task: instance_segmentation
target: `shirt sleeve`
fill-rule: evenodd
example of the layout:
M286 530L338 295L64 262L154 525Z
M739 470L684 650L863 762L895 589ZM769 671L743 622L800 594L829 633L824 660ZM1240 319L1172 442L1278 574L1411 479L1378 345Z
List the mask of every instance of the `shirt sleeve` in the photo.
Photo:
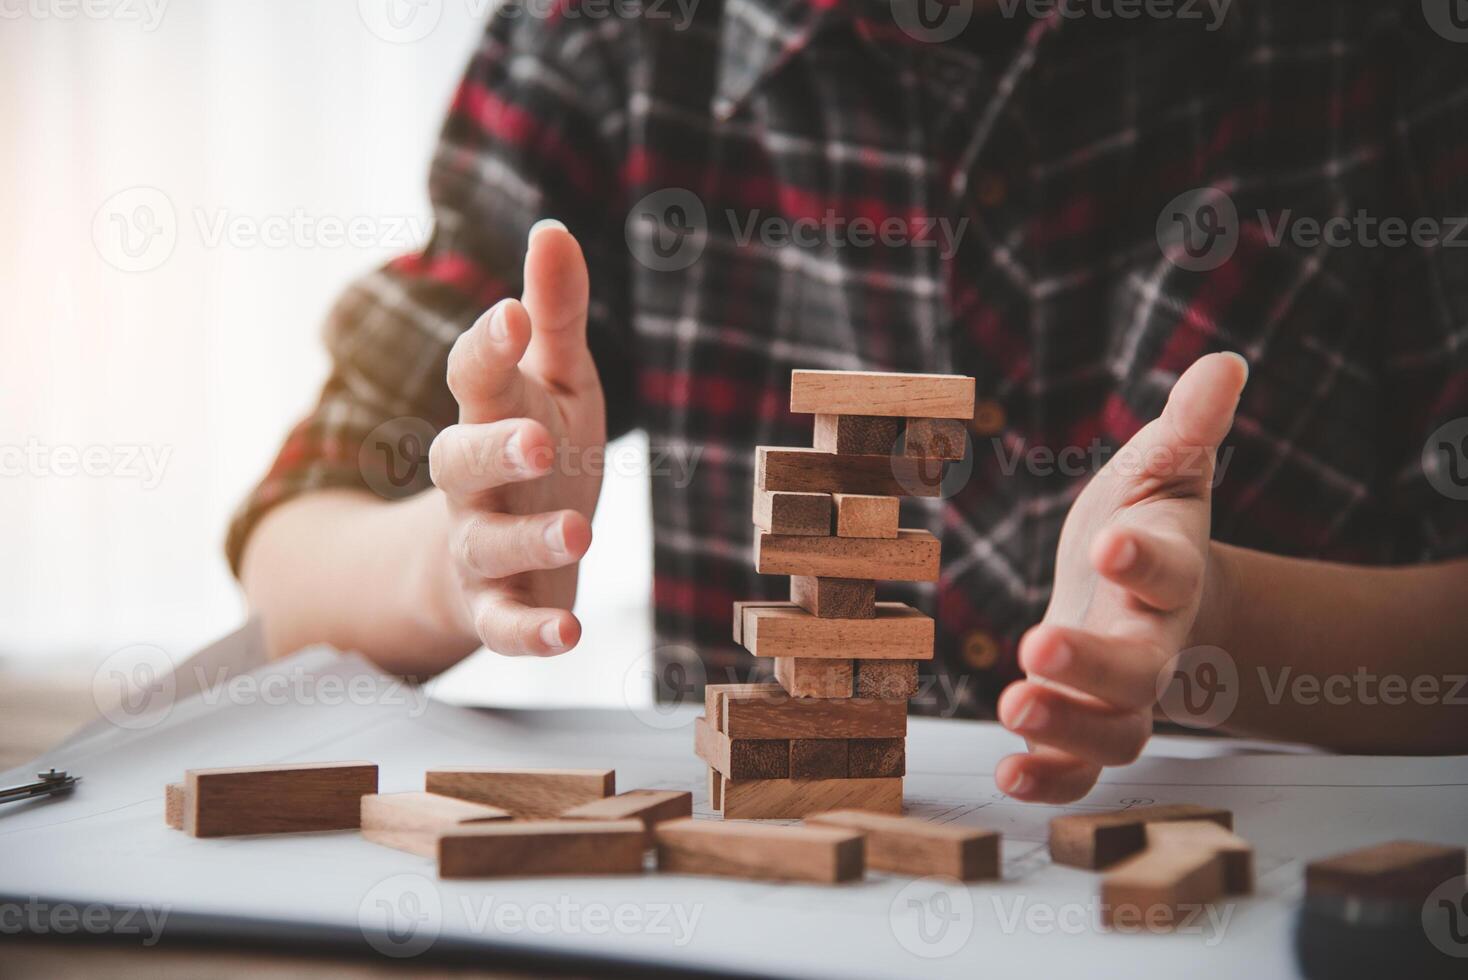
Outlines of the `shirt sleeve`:
M359 488L392 500L410 496L430 486L426 451L434 433L457 420L457 410L445 380L448 353L456 337L495 301L520 294L525 245L530 225L544 217L558 218L578 237L588 262L592 291L587 335L607 397L609 436L619 435L636 425L630 376L631 352L623 287L628 253L623 236L619 157L626 117L610 39L573 20L535 16L511 1L494 16L456 91L431 164L429 190L433 213L432 238L421 252L399 258L351 285L333 307L324 329L331 371L314 409L292 429L267 474L240 505L227 531L226 554L235 574L250 533L267 510L300 494L324 488Z

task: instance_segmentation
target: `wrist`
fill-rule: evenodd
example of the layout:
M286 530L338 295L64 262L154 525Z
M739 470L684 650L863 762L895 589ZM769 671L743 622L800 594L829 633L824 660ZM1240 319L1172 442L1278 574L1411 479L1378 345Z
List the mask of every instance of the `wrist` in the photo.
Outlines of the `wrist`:
M1231 628L1235 622L1236 588L1234 549L1210 539L1207 547L1204 580L1199 608L1186 641L1186 648L1201 646L1213 646L1229 650Z

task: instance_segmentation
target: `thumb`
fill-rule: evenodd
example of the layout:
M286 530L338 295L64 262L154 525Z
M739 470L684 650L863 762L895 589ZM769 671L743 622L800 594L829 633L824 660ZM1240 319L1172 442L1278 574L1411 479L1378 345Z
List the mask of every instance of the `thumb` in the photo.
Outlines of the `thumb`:
M531 227L524 269L523 304L528 311L533 335L521 366L553 387L571 390L582 388L595 380L595 371L586 342L589 278L584 257L578 243L561 222L551 219L543 219Z
M1249 374L1249 364L1241 355L1232 352L1211 354L1199 359L1185 371L1173 387L1162 415L1168 432L1180 445L1201 447L1214 451L1232 428L1236 410Z

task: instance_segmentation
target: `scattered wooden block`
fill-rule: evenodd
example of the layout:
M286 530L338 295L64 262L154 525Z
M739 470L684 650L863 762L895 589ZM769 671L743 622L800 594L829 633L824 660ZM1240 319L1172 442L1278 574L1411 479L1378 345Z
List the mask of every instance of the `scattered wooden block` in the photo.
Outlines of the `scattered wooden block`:
M186 787L184 783L173 783L167 785L165 789L165 822L168 827L178 830L183 830L185 822L186 794Z
M904 701L916 696L918 689L918 665L916 661L876 660L855 661L855 673L854 696L861 697Z
M796 698L850 698L853 694L853 661L782 657L775 660L775 677L787 693Z
M747 607L743 610L742 644L755 656L820 660L879 659L926 660L934 655L934 621L919 611L900 603L878 603L875 618L847 620L816 617L795 605Z
M791 601L819 618L870 619L876 616L875 581L871 580L805 576L791 576ZM742 642L737 636L735 642Z
M788 739L733 739L712 727L706 718L695 719L695 754L713 769L730 778L739 779L789 778L790 744Z
M1147 849L1111 869L1102 877L1101 920L1106 927L1146 925L1150 928L1162 929L1179 924L1197 907L1218 900L1224 893L1224 871L1221 855L1209 850L1177 847Z
M746 695L724 693L721 712L724 733L735 739L848 738L882 738L905 737L907 728L906 704L902 702L856 699L774 698L766 694Z
M209 837L348 829L359 827L361 796L377 792L378 766L364 762L311 763L189 770L186 775L184 830L195 837Z
M756 570L762 574L893 581L936 581L939 575L940 545L937 539L926 530L902 529L895 539L785 536L756 532Z
M889 455L836 455L809 448L757 447L755 485L759 490L801 492L862 494L899 497L903 496L936 497L940 495L944 467L941 461Z
M848 739L791 739L790 747L789 777L794 780L809 779L844 779L848 777Z
M862 834L837 828L736 824L688 819L661 824L655 829L658 869L663 872L773 880L837 883L859 879L864 871Z
M782 702L788 700L789 696L779 683L748 683L744 684L705 685L705 718L710 726L718 731L724 731L723 712L723 695L730 694L746 698L763 697Z
M595 821L591 820L515 820L467 825L445 830L438 838L438 871L441 878L519 877L561 875L637 874L643 870L646 829L640 820Z
M940 418L971 419L974 415L975 379L965 376L805 370L794 370L791 379L791 412L799 414L869 415L917 418Z
M576 806L561 814L561 819L610 821L639 820L647 831L646 846L652 846L651 832L655 825L670 820L692 817L692 793L685 791L638 789Z
M962 421L949 419L909 419L905 429L904 456L951 461L961 460L966 456L967 442L966 426Z
M842 810L812 815L804 820L807 825L840 827L861 832L866 836L866 863L869 868L917 877L940 875L966 882L997 879L1000 874L1000 835L996 832L947 824L937 824L913 817L894 816L854 810Z
M892 539L898 536L899 525L900 499L896 497L839 493L832 495L835 511L835 529L837 537L856 538L875 538Z
M1186 804L1132 807L1125 810L1091 814L1074 814L1057 817L1050 821L1049 847L1054 863L1094 870L1103 869L1142 850L1146 844L1146 827L1147 823L1188 820L1204 820L1214 822L1227 829L1232 830L1232 815L1229 810Z
M901 777L905 775L905 739L899 738L848 739L848 777L853 778L872 778Z
M437 855L437 838L445 830L468 823L489 820L509 820L512 814L501 808L425 792L405 792L393 794L370 794L362 797L360 803L360 824L363 838L371 842L431 858Z
M1151 823L1146 826L1146 845L1148 849L1156 847L1180 847L1217 854L1222 862L1225 895L1246 895L1252 893L1254 884L1254 856L1252 846L1241 837L1211 821L1187 820L1173 822Z
M737 781L725 779L721 790L724 818L729 819L762 819L797 818L837 809L859 809L877 812L898 814L902 812L902 778L838 778L801 780L794 779Z
M425 789L430 792L503 808L518 818L536 818L553 817L576 805L612 795L615 791L615 775L613 770L585 769L527 769L483 767L457 767L459 768L429 770L425 777Z
M1331 897L1376 899L1421 904L1439 886L1449 879L1465 874L1465 848L1410 841L1394 841L1355 850L1308 863L1305 870L1306 895L1312 898Z
M899 418L883 416L816 414L815 418L813 446L821 452L855 455L891 455L896 448L901 422Z
M804 535L823 536L832 534L833 499L829 493L804 493L755 489L752 520L756 526L767 532L784 535Z

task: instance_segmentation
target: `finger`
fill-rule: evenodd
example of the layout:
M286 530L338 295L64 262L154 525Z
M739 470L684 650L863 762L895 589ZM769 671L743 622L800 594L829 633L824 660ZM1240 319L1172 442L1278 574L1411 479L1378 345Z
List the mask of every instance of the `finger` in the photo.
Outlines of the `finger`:
M529 342L530 328L528 314L517 300L507 299L496 304L476 321L472 327L457 338L448 356L447 383L460 408L460 423L481 423L524 414L524 378L518 366Z
M505 656L550 656L565 652L573 648L580 639L581 627L575 616L567 610L548 608L532 608L498 592L486 591L476 598L474 605L475 630L488 649Z
M453 425L441 431L429 448L430 477L436 486L452 498L465 499L508 484L539 477L548 471L553 457L553 446L550 434L542 424L532 419L508 419L497 422Z
M996 785L1009 796L1028 802L1045 803L1068 803L1084 797L1094 786L1101 772L1100 767L1065 753L1041 748L1029 753L1012 755L1000 761L995 771Z
M1147 641L1104 636L1078 629L1042 624L1031 629L1022 638L1019 649L1019 664L1029 674L1079 690L1116 707L1135 711L1149 708L1157 699L1157 675L1167 661L1163 648Z
M595 369L587 345L586 335L589 295L589 275L580 245L559 221L544 219L531 228L525 264L523 301L532 325L532 338L524 363L526 369L553 387L574 390L596 381Z
M551 513L526 516L491 513L480 514L464 521L457 532L455 553L465 568L480 578L498 579L528 571L560 568L580 560L585 554L591 542L590 522L579 512L567 510Z
M1183 373L1173 387L1161 417L1169 433L1181 446L1198 447L1215 450L1229 432L1249 371L1248 361L1236 353L1217 353L1200 358Z
M1086 701L1055 688L1028 681L1020 681L1009 686L1000 697L999 718L1008 729L1035 742L1061 750L1096 765L1126 765L1136 760L1151 733L1151 717L1140 711L1124 711Z
M1199 593L1204 566L1203 557L1192 543L1180 535L1153 531L1122 525L1110 525L1093 539L1090 556L1093 566L1100 574L1130 592L1145 605L1159 611L1173 611L1190 603Z

